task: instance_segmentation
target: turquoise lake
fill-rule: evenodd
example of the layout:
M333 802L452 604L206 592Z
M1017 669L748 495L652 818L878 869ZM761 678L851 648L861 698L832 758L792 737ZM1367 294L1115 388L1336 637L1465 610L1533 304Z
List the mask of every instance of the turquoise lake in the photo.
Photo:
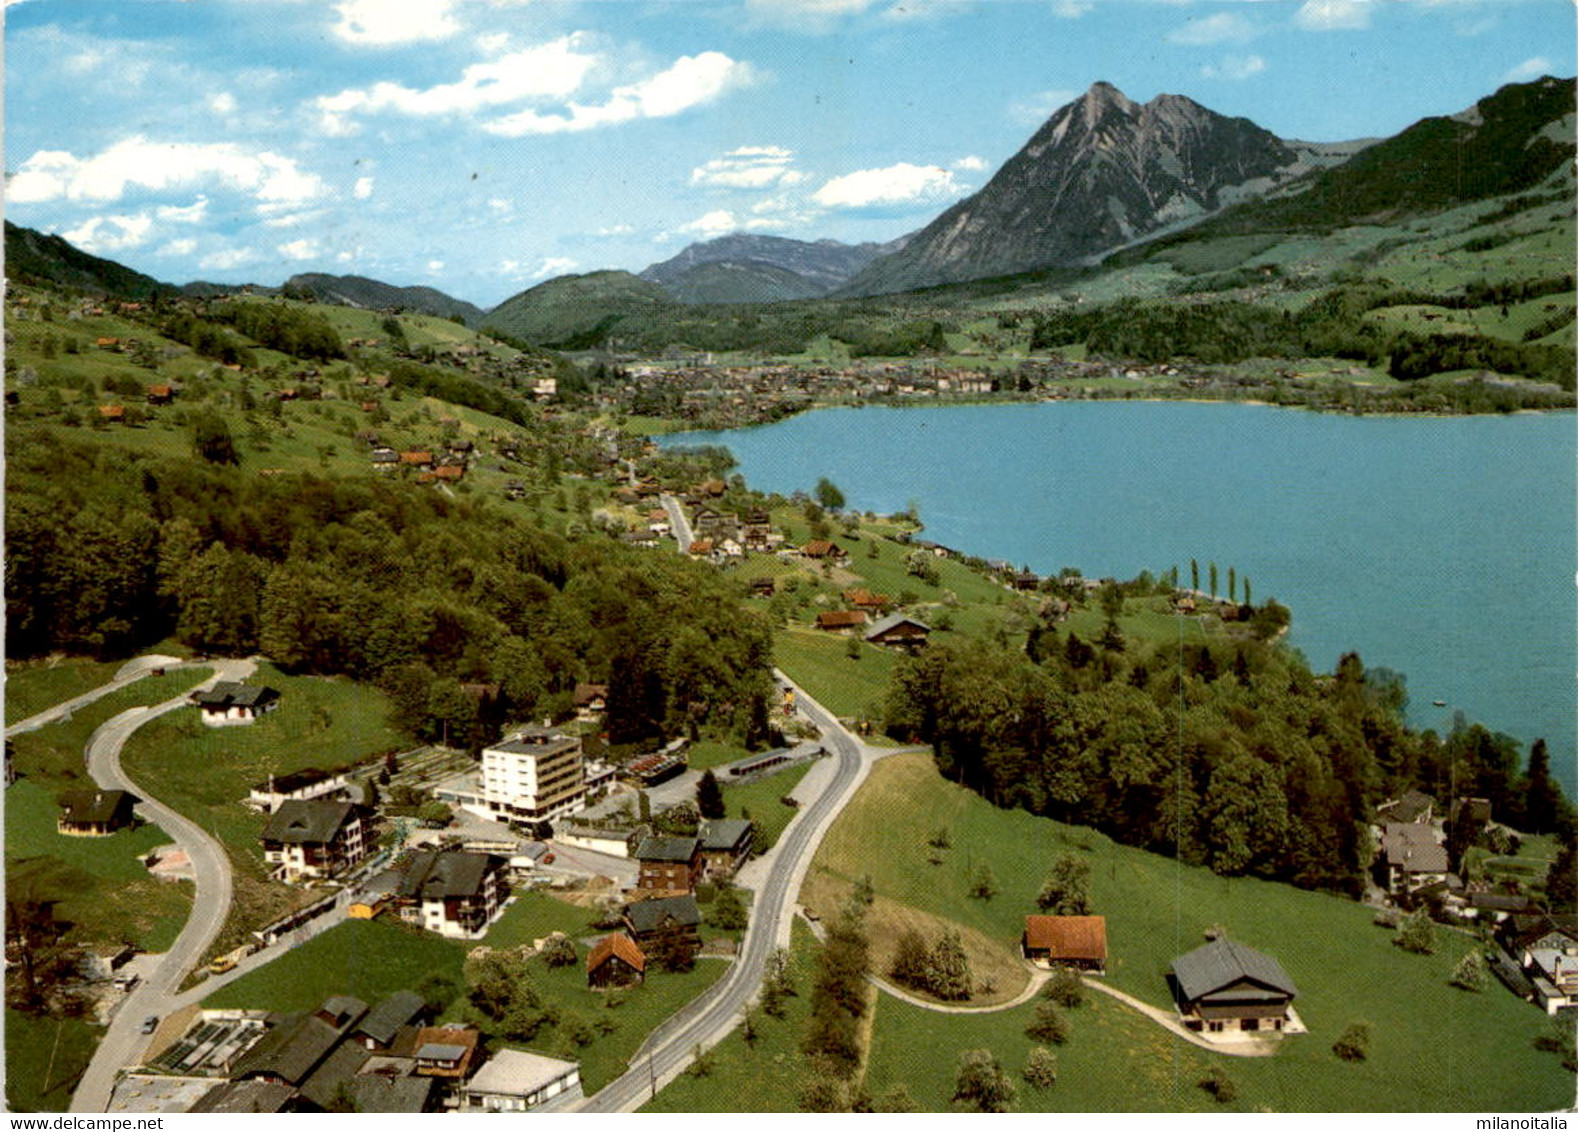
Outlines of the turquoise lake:
M1407 675L1411 723L1447 732L1456 711L1527 743L1544 736L1570 795L1578 784L1578 435L1572 414L1454 417L1346 417L1239 404L1136 402L1062 402L958 407L827 409L752 429L664 436L664 445L726 444L752 488L788 495L830 477L855 509L888 512L918 503L927 538L982 557L1006 559L1046 574L1071 565L1090 577L1128 577L1177 565L1186 585L1191 557L1199 561L1203 589L1213 560L1225 595L1229 567L1251 580L1255 602L1274 597L1294 611L1291 642L1318 671L1330 671L1345 650Z

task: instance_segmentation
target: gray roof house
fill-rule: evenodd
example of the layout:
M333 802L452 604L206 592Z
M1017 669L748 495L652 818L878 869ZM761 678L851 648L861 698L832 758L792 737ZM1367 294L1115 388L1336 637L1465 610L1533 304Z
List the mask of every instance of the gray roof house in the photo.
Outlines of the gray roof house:
M631 934L638 942L651 937L668 927L675 927L693 933L699 926L701 918L694 895L681 895L640 901L626 906L624 917Z
M1191 1029L1214 1033L1226 1030L1281 1030L1287 1023L1290 1004L1298 990L1277 959L1235 941L1221 937L1176 959L1173 965L1177 1004L1185 1025Z

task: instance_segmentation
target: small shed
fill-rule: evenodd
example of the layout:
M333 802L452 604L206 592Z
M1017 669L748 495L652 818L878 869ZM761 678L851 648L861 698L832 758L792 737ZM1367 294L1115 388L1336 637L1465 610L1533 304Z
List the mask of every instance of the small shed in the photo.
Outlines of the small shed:
M644 981L646 958L638 945L625 934L616 932L606 936L595 945L587 959L587 985L594 989L623 986Z

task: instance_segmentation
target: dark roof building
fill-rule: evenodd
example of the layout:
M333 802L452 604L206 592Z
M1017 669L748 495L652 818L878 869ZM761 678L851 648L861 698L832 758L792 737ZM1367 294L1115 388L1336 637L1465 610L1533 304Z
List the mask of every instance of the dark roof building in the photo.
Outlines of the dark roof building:
M866 631L864 638L867 642L881 646L913 650L926 644L932 628L918 619L902 614L891 614L879 620Z
M57 820L57 831L63 834L79 836L102 836L111 834L133 822L133 806L138 799L124 790L84 790L64 793L60 799L61 811Z
M1253 1031L1263 1029L1281 1030L1287 1021L1289 1005L1298 991L1278 960L1236 941L1220 938L1176 959L1173 966L1179 1010L1186 1027L1218 1033L1226 1029Z
M293 1015L267 1031L237 1062L232 1072L232 1078L239 1081L254 1077L298 1087L327 1056L341 1038L341 1032L314 1014Z
M508 862L501 856L457 850L423 850L414 854L395 894L403 919L450 937L471 938L485 930L501 911L509 890L505 877Z
M667 929L676 928L692 933L696 932L701 920L698 905L693 895L682 895L639 901L626 906L624 918L631 936L640 943Z
M194 1104L189 1111L195 1113L279 1113L296 1097L296 1090L291 1086L267 1080L252 1079L241 1081L227 1081L207 1093Z
M410 1024L423 1011L425 1004L421 996L411 991L403 990L393 994L381 1002L364 1016L354 1032L363 1039L367 1048L382 1050L389 1048L401 1027Z
M201 709L204 723L249 722L259 716L278 707L281 693L272 688L220 680L209 689L193 692L188 700Z
M654 895L674 895L693 892L705 866L699 838L647 837L640 842L635 855L641 865L637 885L641 891Z
M332 840L356 808L352 803L343 801L307 800L290 799L283 802L271 817L265 828L262 836L265 841L276 841L286 844L326 843Z

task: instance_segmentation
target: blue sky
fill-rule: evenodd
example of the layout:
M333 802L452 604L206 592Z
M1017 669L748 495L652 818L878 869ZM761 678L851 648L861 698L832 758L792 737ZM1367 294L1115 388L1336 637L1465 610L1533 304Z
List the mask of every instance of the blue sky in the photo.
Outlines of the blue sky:
M168 281L280 282L300 270L363 274L398 284L428 284L487 307L551 275L613 267L639 270L695 241L738 230L808 239L885 240L922 226L951 202L981 186L1056 108L1103 79L1141 102L1163 92L1184 94L1221 113L1246 116L1282 137L1329 140L1392 134L1424 116L1457 112L1509 81L1575 73L1573 0L345 0L13 0L5 10L7 216Z

